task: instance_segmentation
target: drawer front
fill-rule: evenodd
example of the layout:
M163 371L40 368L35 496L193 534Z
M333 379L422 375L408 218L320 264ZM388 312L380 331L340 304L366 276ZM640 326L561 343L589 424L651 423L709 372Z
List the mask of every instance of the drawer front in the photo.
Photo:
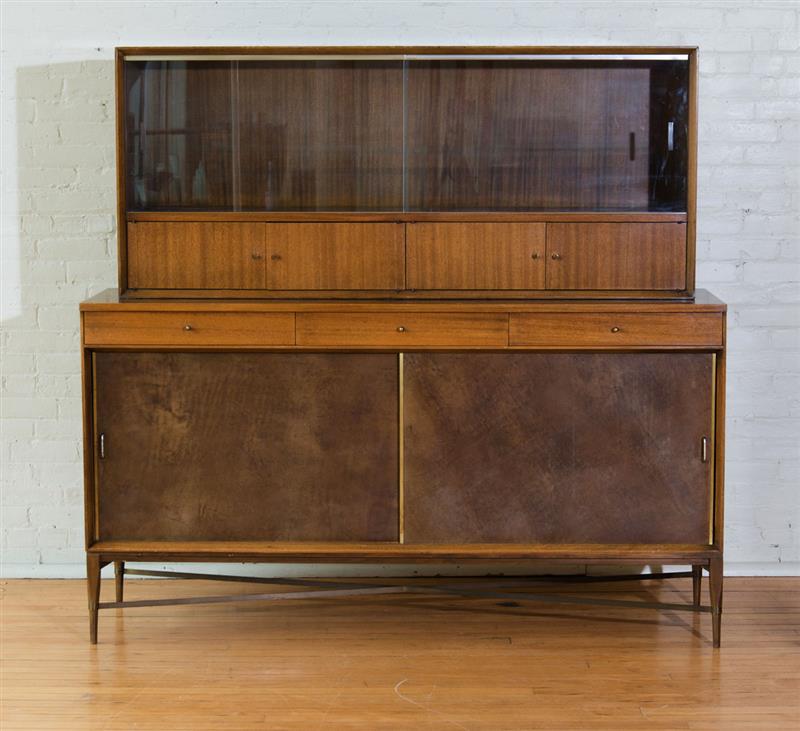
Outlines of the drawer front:
M518 290L541 289L545 288L545 238L546 224L542 223L415 223L407 225L408 288L423 290L488 290L511 289Z
M404 225L396 223L266 223L267 289L274 290L397 290L404 288Z
M152 345L179 347L226 345L259 346L294 345L294 313L264 313L156 312L123 313L107 312L85 312L84 317L84 341L87 346L103 346L122 345L129 346Z
M574 290L683 290L686 286L686 224L674 223L557 223L547 224L547 288Z
M128 224L128 287L135 289L261 289L265 286L264 225L259 223L211 222L171 222L141 222Z
M714 347L722 345L722 317L717 314L688 314L574 313L550 313L546 314L514 314L510 315L510 346L572 347L661 346L709 346Z
M367 346L397 348L412 347L506 347L508 343L508 319L506 314L464 314L404 313L390 314L374 313L354 314L316 313L297 313L297 345L302 346Z

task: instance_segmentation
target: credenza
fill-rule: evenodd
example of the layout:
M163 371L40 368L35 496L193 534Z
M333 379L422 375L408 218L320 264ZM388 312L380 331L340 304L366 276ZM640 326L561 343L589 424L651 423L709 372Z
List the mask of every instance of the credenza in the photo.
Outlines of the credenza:
M166 604L165 600L124 600L124 575L166 573L129 567L130 562L356 563L544 560L553 564L684 565L694 582L691 604L602 600L608 606L643 606L711 613L713 646L721 644L726 306L695 285L697 53L691 48L118 48L117 83L119 286L82 303L85 500L90 639L97 642L99 609ZM409 586L294 580L329 596L407 590ZM100 570L114 563L117 601L100 602ZM494 591L483 596L576 603L577 597ZM703 570L709 576L710 602L700 602ZM251 600L280 599L280 594L257 594Z
M715 638L718 642L721 578L725 306L703 291L692 303L473 303L121 302L113 291L82 304L86 413L87 531L91 599L96 622L99 567L113 561L378 561L532 559L587 563L684 563L710 570Z

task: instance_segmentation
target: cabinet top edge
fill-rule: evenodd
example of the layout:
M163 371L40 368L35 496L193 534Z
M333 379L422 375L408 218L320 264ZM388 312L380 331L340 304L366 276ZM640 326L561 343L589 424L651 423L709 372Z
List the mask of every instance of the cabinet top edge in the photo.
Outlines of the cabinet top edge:
M118 47L114 50L119 60L180 60L173 57L241 56L246 57L264 56L268 57L291 56L299 57L322 56L390 57L400 59L410 56L430 56L435 57L462 56L575 56L582 59L594 56L603 58L620 57L624 60L630 57L670 57L680 56L685 61L699 50L697 46L608 46L208 46L164 46Z
M273 299L267 300L221 299L215 300L183 299L121 299L118 289L109 288L80 303L81 312L110 310L136 312L180 311L237 312L448 312L503 312L507 313L530 312L642 312L686 313L699 312L726 313L727 305L705 289L698 289L693 300L505 300L404 300L400 301L374 300L323 300Z

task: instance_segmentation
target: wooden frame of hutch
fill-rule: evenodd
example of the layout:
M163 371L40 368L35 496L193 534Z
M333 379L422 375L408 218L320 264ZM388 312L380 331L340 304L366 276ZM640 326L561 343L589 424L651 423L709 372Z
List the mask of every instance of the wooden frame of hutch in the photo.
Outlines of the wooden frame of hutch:
M394 299L533 298L643 298L660 297L691 298L695 288L697 164L697 101L698 71L696 47L472 47L390 47L152 47L124 47L116 50L117 158L118 222L118 256L120 291L123 297L150 298L279 298ZM289 58L320 58L355 57L396 58L461 54L478 57L509 56L644 57L670 53L688 58L687 136L686 141L686 205L683 211L419 211L246 211L129 211L124 142L126 129L124 68L126 60L141 58ZM263 286L254 287L247 277L223 288L199 274L196 286L187 287L185 278L152 278L152 269L136 275L131 269L130 227L147 223L177 227L188 223L249 224L313 223L317 224L402 223L402 251L394 278L386 287L386 276L367 286L350 286L347 281L332 288L311 275L306 262L292 264L300 272L288 281L271 285L269 250L256 255L268 271ZM408 245L414 224L440 224L444 223L529 224L529 230L541 225L541 241L531 248L542 269L540 286L532 287L509 281L503 286L467 282L453 288L451 279L438 284L423 276L415 278ZM599 281L594 275L597 262L576 262L584 274L576 279L550 276L550 271L564 268L551 227L566 223L611 224L662 224L662 229L651 228L656 239L654 253L645 259L628 261L625 266L640 274L613 283L601 274ZM452 248L436 264L446 271L463 267ZM674 237L668 224L681 226L680 237L673 245L680 247L680 253L663 253ZM658 281L641 274L666 265L670 273ZM181 263L165 259L157 264L161 268L180 269ZM152 259L154 249L142 252L142 259ZM642 238L642 230L632 229L631 237ZM615 270L623 264L611 262L608 266ZM600 232L601 241L614 236ZM445 249L448 240L436 242ZM179 249L165 256L179 256ZM286 257L284 250L272 257ZM158 245L164 250L166 237Z

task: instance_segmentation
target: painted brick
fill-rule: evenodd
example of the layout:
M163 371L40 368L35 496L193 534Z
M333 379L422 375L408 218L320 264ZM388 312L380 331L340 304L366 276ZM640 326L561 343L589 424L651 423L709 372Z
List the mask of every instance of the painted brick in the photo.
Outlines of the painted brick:
M45 18L35 3L13 3L4 13L4 84L9 100L2 153L9 166L2 196L11 232L4 231L4 314L2 341L3 491L3 562L35 568L41 563L79 565L83 562L80 372L77 302L116 283L113 47L133 41L159 44L487 44L700 45L700 141L698 283L730 302L727 547L727 562L800 562L797 515L787 527L788 506L795 505L800 472L797 440L800 380L800 345L795 314L800 304L800 163L800 40L797 5L775 0L697 1L691 0L577 0L573 2L437 2L361 3L335 2L162 4L86 3L50 3Z

